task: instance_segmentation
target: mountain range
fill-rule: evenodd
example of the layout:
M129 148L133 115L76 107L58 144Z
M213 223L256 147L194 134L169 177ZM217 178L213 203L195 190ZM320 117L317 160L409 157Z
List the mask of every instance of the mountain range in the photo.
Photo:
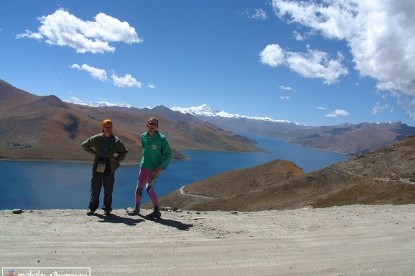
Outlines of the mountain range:
M217 111L206 105L202 105L198 107L183 108L175 107L171 109L187 114L192 114L200 119L239 134L251 137L254 135L282 139L295 144L336 152L351 156L367 153L414 135L415 135L415 128L407 125L401 122L387 123L374 123L346 124L330 126L320 126L316 127L308 126L299 123L265 117L252 117L236 114L232 114L222 111Z
M334 164L326 168L306 174L297 166L291 162L283 160L277 160L251 168L230 171L205 180L188 185L161 198L159 204L177 209L192 210L252 211L275 209L294 209L306 207L320 208L334 206L358 204L415 204L415 137L411 137L370 153L351 158L346 161Z
M160 131L166 135L172 146L175 158L179 159L186 158L180 151L188 149L239 151L259 151L251 137L260 136L282 139L292 143L337 152L351 156L367 153L414 135L415 128L400 122L390 123L367 123L312 127L289 121L260 117L251 117L214 110L206 105L190 108L169 108L162 106L141 109L127 106L106 106L105 102L97 106L90 106L65 102L53 95L47 96L38 96L17 88L0 79L0 130L2 134L0 138L0 158L28 159L89 160L91 157L80 149L80 144L87 138L101 131L101 121L109 116L114 122L114 133L123 140L130 152L127 156L126 162L138 162L141 154L139 135L146 130L147 117L156 116L160 117Z
M201 120L191 115L173 111L165 107L161 106L150 109L143 109L120 107L93 107L73 104L65 102L53 95L47 96L37 96L17 88L4 81L0 80L0 141L0 158L16 159L69 160L91 160L90 154L84 152L80 145L84 140L93 135L102 132L102 120L106 118L112 119L114 123L114 132L124 143L129 151L125 162L138 162L141 155L141 144L139 135L147 130L146 126L147 120L150 116L157 116L160 121L160 130L168 139L173 150L174 156L178 160L186 157L180 152L184 149L218 150L227 151L261 151L255 145L254 141L247 138L219 128L210 123Z

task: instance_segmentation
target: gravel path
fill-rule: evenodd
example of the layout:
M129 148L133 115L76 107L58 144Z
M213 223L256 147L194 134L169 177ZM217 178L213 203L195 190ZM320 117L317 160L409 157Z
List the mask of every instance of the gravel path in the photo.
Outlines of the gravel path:
M304 208L296 210L249 212L164 212L160 222L147 221L140 217L126 215L124 210L115 210L113 216L86 216L84 210L42 210L26 211L21 214L13 214L11 210L0 211L0 263L2 267L90 267L93 275L318 275L415 275L415 205L389 206L367 206L356 205L321 209ZM152 211L143 209L144 214Z

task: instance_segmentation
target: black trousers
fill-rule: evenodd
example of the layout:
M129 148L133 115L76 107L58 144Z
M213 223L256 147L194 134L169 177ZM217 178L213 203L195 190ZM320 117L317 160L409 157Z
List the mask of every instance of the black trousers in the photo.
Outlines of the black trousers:
M91 195L89 205L89 210L93 211L97 210L99 206L99 198L101 190L101 186L105 187L104 188L104 192L103 209L106 211L112 211L112 197L115 177L114 179L114 174L107 165L104 173L100 173L96 172L96 167L93 167L93 176L91 180Z

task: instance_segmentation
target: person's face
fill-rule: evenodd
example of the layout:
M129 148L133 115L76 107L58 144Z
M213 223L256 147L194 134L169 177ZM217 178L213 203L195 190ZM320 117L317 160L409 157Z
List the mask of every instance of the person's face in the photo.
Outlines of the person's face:
M104 136L109 137L112 133L113 128L112 124L106 124L103 126L103 130Z
M147 125L148 128L150 133L153 133L157 131L158 129L158 124L157 120L152 120L148 122Z

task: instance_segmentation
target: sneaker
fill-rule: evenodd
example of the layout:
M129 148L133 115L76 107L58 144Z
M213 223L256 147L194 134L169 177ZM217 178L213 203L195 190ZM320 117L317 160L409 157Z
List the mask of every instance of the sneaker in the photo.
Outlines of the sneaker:
M95 215L95 211L89 210L88 210L86 214L89 216Z
M136 208L133 210L126 213L131 216L135 216L140 214L140 209L138 208Z
M157 220L161 218L161 214L159 210L155 210L155 211L146 216L146 219L153 220Z
M107 216L111 215L111 210L105 210L104 214Z

